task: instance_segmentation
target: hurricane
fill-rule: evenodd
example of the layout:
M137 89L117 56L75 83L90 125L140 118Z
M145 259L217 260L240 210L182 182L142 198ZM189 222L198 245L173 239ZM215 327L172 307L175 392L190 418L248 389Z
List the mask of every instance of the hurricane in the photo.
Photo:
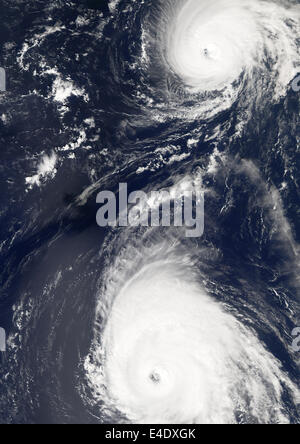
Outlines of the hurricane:
M163 2L156 7L144 29L143 47L144 61L147 71L149 67L156 87L164 89L159 92L169 99L166 103L175 107L174 112L177 116L208 118L248 97L255 99L253 91L259 85L260 92L256 90L262 97L271 91L274 100L284 94L288 85L298 72L299 64L299 52L295 35L299 35L299 5L279 2L253 1L195 1L171 1ZM158 68L160 79L156 79Z
M100 398L106 400L106 406L113 413L116 408L134 423L159 424L231 424L244 415L244 420L265 423L277 422L288 423L288 419L282 410L281 405L283 392L281 384L285 384L291 392L299 395L299 391L281 370L279 362L261 345L253 329L244 327L242 323L220 306L206 291L197 280L187 256L184 261L174 257L173 261L154 262L145 266L121 287L110 313L100 346L95 347L95 362L91 367L87 361L86 366L90 379L90 383Z
M278 76L277 83L278 92L288 84L296 73L296 64L298 60L297 47L294 40L293 28L298 26L297 22L299 11L295 8L288 11L278 4L274 3L259 2L215 1L211 2L199 1L178 2L179 3L167 33L167 39L165 51L165 57L171 68L193 92L223 91L235 82L239 82L243 76L245 82L252 77L256 69L262 74L269 60L272 67L272 72Z
M0 93L0 134L3 192L0 201L0 327L5 334L5 352L0 352L0 423L42 424L300 424L299 352L292 333L300 325L299 258L299 93L293 87L300 73L300 5L294 0L184 0L45 1L21 0L16 6L5 0L0 64L7 67L7 91ZM175 199L189 192L204 195L205 218L203 236L187 237L188 226L115 225L100 227L96 222L98 192L107 191L117 197L124 182L129 192L142 191L144 198L128 207L141 216L151 209L161 213L164 193ZM170 205L171 217L176 210Z

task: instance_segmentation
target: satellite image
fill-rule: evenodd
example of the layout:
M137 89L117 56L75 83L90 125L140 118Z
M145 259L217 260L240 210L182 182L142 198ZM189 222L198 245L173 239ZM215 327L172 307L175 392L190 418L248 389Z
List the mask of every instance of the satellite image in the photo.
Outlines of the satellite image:
M287 0L0 0L0 181L0 424L300 424L300 19L300 1Z

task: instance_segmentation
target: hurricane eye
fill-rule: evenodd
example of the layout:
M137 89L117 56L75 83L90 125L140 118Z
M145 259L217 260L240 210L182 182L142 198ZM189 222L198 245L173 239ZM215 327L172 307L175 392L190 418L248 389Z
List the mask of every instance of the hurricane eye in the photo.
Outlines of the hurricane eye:
M161 378L160 374L156 371L153 371L150 375L150 380L155 384L159 384L161 382Z

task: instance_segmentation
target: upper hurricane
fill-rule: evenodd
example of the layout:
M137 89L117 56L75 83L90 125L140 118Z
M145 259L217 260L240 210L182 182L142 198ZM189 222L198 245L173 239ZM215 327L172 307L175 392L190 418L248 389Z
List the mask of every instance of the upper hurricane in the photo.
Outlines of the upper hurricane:
M220 111L228 109L238 100L244 102L256 97L272 101L277 100L286 93L287 87L299 71L300 59L297 43L300 33L299 23L300 15L300 6L287 2L280 2L256 0L179 0L163 2L143 23L143 67L150 77L152 98L148 103L152 106L156 95L167 97L175 110L177 116L184 114L193 117L211 117Z

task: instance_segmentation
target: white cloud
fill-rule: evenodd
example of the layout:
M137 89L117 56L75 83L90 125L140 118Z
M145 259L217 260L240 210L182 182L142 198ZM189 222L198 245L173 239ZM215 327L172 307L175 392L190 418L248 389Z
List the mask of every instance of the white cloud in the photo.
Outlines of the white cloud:
M54 152L49 156L46 154L43 156L37 168L37 174L36 174L31 177L27 177L26 180L25 180L30 189L35 185L40 186L42 182L45 178L53 178L55 175L57 171L56 167L57 161L57 156Z

